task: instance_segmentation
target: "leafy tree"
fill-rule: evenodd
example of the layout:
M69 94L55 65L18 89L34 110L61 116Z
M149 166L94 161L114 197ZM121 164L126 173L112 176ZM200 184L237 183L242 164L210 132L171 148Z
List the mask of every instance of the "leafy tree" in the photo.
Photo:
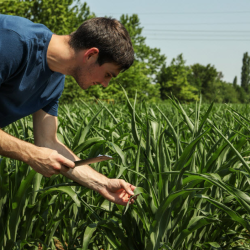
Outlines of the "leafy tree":
M233 81L233 85L235 89L237 86L237 77L236 75Z
M238 103L240 102L239 98L239 94L238 91L235 91L235 88L232 83L224 82L225 81L220 81L220 85L218 93L215 100L216 102L227 103Z
M48 27L51 31L57 34L62 35L69 34L79 27L82 22L93 17L95 15L90 12L89 8L86 3L83 3L79 0L17 0L13 1L6 1L0 2L0 13L2 14L15 15L19 16L24 17L36 23L41 23Z
M173 94L176 97L181 101L191 101L198 100L198 89L195 87L190 85L187 79L187 76L191 73L189 68L185 66L185 62L183 59L183 57L181 53L177 58L172 60L171 64L167 68L166 64L163 65L160 71L157 76L157 80L159 83L161 87L160 89L161 93L161 97L163 100L167 99L169 95Z
M244 103L247 99L247 95L244 89L237 85L237 77L235 77L233 83L228 83L222 80L223 76L221 72L220 72L213 66L209 64L206 66L198 64L193 64L195 65L190 66L191 72L188 76L188 81L194 86L198 88L202 95L204 100L208 102L214 101L220 103L237 103L241 102Z
M244 52L243 58L243 62L241 76L241 87L246 91L244 92L249 93L250 76L250 56L249 58L247 51L245 54Z
M233 81L233 85L234 89L235 90L237 91L233 94L236 95L237 95L237 99L238 101L236 102L241 103L247 103L249 99L249 94L246 93L245 89L238 85L237 82L237 77L236 75Z
M238 96L238 103L247 103L249 99L249 94L247 94L243 88L241 86L237 85L237 86L233 88L235 89Z
M198 64L193 64L195 65L190 66L191 72L188 76L188 81L194 86L199 89L202 95L204 100L208 102L214 101L219 103L223 102L230 103L239 103L239 102L243 103L247 102L248 96L245 90L237 84L237 77L234 78L233 84L226 82L222 80L223 76L221 72L220 72L213 66L209 64L206 66Z
M221 73L222 72L218 72L215 67L210 65L204 66L200 64L195 64L191 66L190 65L191 72L192 73L188 75L188 80L190 84L196 87L202 95L204 100L209 101L215 101L216 99L216 95L219 94L220 81L223 77Z

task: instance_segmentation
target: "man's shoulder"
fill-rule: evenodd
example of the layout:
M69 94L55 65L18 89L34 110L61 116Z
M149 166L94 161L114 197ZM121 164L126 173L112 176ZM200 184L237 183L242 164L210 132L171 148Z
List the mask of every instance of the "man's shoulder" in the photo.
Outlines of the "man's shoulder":
M47 37L48 34L52 34L52 33L45 25L41 24L34 23L31 21L25 18L19 16L15 16L7 15L0 14L0 30L3 30L13 32L17 34L22 40L26 40Z
M52 33L48 28L43 25L34 23L27 19L21 17L4 15L0 15L0 49L1 53L0 68L0 84L18 76L20 77L28 70L31 72L35 72L35 68L38 72L49 72L46 66L46 56L47 48L51 38ZM35 78L37 73L33 73ZM28 75L31 76L31 73Z

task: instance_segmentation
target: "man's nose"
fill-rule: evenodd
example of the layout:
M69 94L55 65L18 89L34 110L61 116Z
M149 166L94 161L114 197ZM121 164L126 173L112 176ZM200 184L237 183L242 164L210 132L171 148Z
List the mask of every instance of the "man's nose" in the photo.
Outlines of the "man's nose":
M109 80L104 80L106 81L103 81L101 85L106 88L108 86L109 82Z

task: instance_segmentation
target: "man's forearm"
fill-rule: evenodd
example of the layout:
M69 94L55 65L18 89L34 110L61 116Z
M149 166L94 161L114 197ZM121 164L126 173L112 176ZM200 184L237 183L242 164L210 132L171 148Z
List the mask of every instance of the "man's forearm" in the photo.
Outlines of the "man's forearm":
M107 185L108 179L107 177L94 170L94 169L87 165L81 165L83 166L76 167L73 169L71 169L67 172L63 172L62 174L68 178L80 184L96 191L98 191L102 188ZM57 141L52 144L48 145L49 144L45 145L55 150L60 154L61 154L65 157L73 161L80 160L80 158L75 155L71 150L59 141Z
M17 138L12 136L0 129L0 155L14 159L29 163L29 159L30 159L36 155L39 154L39 148L32 144L21 140Z
M34 159L40 158L40 154L42 154L42 147L49 148L55 150L60 154L72 161L80 160L72 151L59 141L51 143L47 142L42 145L35 145L21 140L6 133L0 129L0 155L7 157L25 162L31 164ZM87 165L83 165L75 168L76 169L71 169L67 172L60 172L68 178L75 181L82 185L97 191L106 185L108 178L94 170L94 169Z
M64 169L68 169L65 166L73 168L75 164L67 158L57 153L57 151L44 147L39 147L35 145L21 140L6 133L0 129L0 155L14 159L22 161L26 163L32 167L36 172L40 173L48 178L54 174L62 172Z

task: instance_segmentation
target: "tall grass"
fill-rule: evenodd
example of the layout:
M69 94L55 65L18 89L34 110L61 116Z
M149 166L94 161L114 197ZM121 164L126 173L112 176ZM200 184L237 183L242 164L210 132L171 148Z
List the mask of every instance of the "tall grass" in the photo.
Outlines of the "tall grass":
M108 105L104 103L90 105L82 101L72 106L62 106L60 110L58 138L70 148L81 158L94 157L101 153L114 156L114 161L91 164L95 169L111 178L121 178L137 186L136 194L140 194L135 204L125 208L109 202L93 191L79 185L59 175L48 178L43 178L28 166L18 161L2 158L0 165L0 249L38 249L39 243L45 249L56 249L55 241L59 240L65 249L120 249L125 250L192 249L249 249L248 239L250 230L249 217L250 208L249 185L249 160L250 154L249 137L250 125L249 106L237 105L204 105L200 103L183 105L173 98L171 103L159 106L136 103L136 99L132 103L127 99L127 105ZM29 116L5 128L6 132L25 140L33 142L32 124Z

